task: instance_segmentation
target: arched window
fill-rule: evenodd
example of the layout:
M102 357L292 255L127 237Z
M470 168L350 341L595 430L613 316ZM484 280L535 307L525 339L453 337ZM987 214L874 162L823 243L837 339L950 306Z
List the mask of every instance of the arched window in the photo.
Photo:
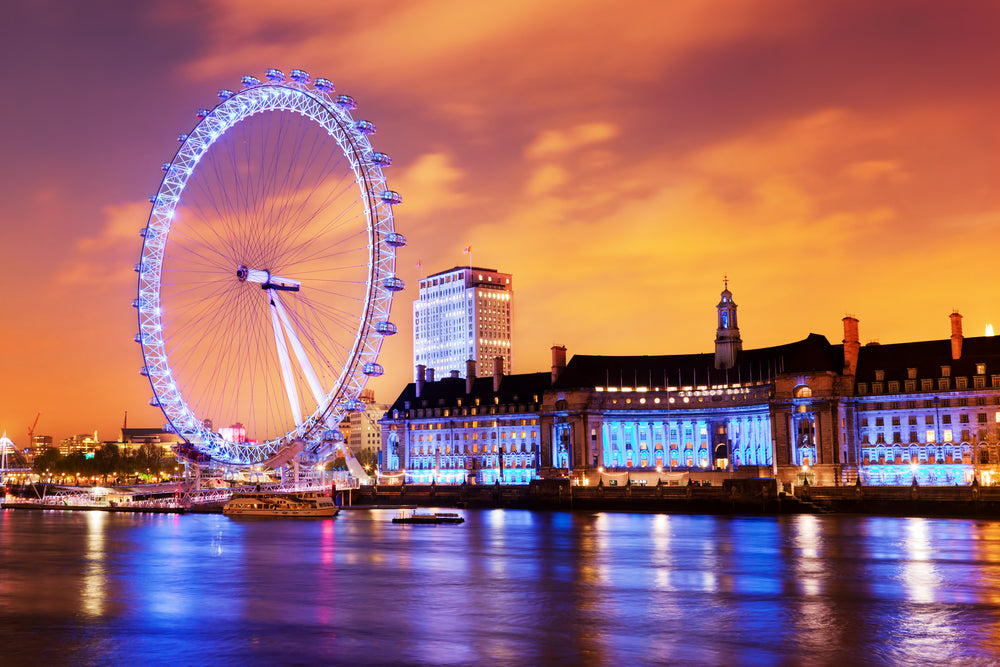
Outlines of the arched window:
M797 398L808 398L812 396L812 389L805 385L800 385L795 387L794 392L794 396Z

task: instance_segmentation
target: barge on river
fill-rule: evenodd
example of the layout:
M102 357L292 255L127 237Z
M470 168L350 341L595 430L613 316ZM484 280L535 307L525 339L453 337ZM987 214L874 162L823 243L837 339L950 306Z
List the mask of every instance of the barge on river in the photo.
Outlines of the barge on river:
M234 496L226 504L223 509L223 514L227 516L266 517L332 517L338 515L339 509L330 496L319 492L305 492L286 494L242 494Z

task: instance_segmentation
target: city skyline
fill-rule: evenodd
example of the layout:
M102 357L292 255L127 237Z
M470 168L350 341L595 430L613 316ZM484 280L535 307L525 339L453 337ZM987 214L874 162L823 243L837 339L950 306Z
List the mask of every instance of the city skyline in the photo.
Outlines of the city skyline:
M0 47L7 63L18 63L7 104L0 109L5 149L0 257L8 279L0 331L0 429L22 447L37 412L43 412L35 432L56 439L95 430L113 440L126 412L135 426L161 426L136 344L135 273L149 202L180 135L195 125L195 110L215 104L217 89L238 87L241 75L300 66L359 99L358 116L378 125L372 144L393 157L387 183L404 197L396 212L396 228L410 239L396 266L408 289L396 296L392 319L400 329L383 347L384 376L368 385L387 403L413 375L411 306L421 276L466 262L463 247L472 246L476 264L510 272L518 284L513 336L517 372L546 371L552 344L567 345L568 354L655 354L711 351L722 275L729 275L745 347L756 348L820 334L839 344L843 315L859 317L861 339L887 343L948 338L951 310L961 311L970 338L1000 322L996 276L988 270L1000 217L997 113L1000 101L991 80L1000 62L995 36L1000 10L990 3L835 2L677 3L656 8L640 2L506 3L502 6L441 3L291 3L263 6L209 0L198 4L94 2L19 3L7 11Z

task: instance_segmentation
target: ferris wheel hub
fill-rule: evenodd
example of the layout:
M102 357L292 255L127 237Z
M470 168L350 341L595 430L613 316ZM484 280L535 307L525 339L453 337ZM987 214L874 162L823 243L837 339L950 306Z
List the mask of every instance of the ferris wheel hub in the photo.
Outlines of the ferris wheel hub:
M237 269L236 274L237 278L242 282L260 283L264 290L272 289L282 291L299 291L301 285L301 281L279 276L272 275L269 271L250 269L244 265L240 265Z

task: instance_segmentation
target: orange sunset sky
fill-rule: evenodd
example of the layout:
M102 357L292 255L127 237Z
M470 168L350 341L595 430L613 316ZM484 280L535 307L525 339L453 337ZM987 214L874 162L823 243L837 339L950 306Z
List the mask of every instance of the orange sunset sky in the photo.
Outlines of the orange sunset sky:
M0 109L0 263L4 278L0 306L0 429L24 445L27 427L41 410L37 432L57 438L97 430L102 439L116 439L126 409L130 426L159 427L166 420L148 402L151 393L136 343L135 272L151 195L197 108L214 106L218 88L238 88L241 75L298 67L329 79L360 102L355 116L378 124L372 145L394 157L387 182L404 196L395 224L409 239L397 266L410 288L396 298L393 319L401 329L382 349L386 376L373 383L378 400L389 403L412 376L412 302L422 262L426 274L467 262L461 248L472 245L474 262L514 274L514 371L547 371L553 343L585 354L661 354L711 351L722 275L730 276L745 348L782 344L816 332L840 343L844 314L859 317L862 341L897 342L947 338L952 309L963 313L966 336L982 336L987 322L1000 327L996 259L1000 253L1000 4L993 2L901 2L893 0L609 1L406 2L317 0L168 2L16 0L5 5L0 42L6 76Z

